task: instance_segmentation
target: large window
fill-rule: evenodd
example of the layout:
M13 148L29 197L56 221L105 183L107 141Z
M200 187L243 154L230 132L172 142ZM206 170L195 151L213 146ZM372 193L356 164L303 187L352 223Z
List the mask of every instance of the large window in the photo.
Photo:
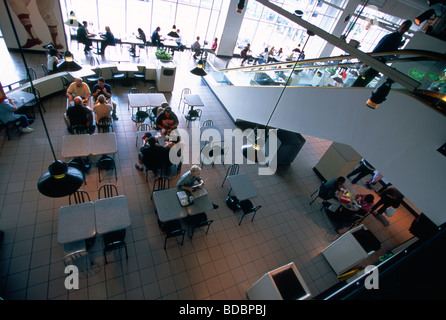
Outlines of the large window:
M69 11L74 11L78 20L82 22L85 20L89 23L89 31L93 33L101 32L105 32L105 27L109 26L116 37L121 38L129 34L136 33L139 27L144 30L148 38L156 27L160 27L162 36L167 35L175 24L180 31L183 43L190 45L195 40L196 36L200 36L201 40L211 42L214 38L220 15L220 11L222 6L222 0L60 0L62 6L67 19Z
M262 52L265 47L283 48L284 53L289 53L300 44L302 48L306 42L305 52L307 58L318 56L323 48L325 41L317 36L311 37L307 40L308 36L305 29L255 1L249 1L237 43L235 53L239 53L247 43L251 43L251 48L254 54ZM323 29L328 32L332 31L341 13L341 9L344 4L344 0L319 1L315 0L277 0L271 2L291 12L299 8L304 11L303 19Z

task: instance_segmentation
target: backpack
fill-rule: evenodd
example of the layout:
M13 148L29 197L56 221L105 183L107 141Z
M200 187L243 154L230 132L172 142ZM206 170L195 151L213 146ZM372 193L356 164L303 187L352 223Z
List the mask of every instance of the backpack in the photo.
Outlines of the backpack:
M238 210L239 208L239 200L234 196L228 196L226 199L226 203L228 207L229 208L234 211Z

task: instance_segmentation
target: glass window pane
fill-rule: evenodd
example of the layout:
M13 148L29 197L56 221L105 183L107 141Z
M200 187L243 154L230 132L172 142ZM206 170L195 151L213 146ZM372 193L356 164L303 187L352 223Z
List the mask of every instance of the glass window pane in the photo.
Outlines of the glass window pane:
M180 33L182 37L182 43L189 46L194 42L197 35L195 33L195 27L198 15L198 7L191 6L187 5L183 5L179 4L178 7L178 13L176 17L176 25L179 30L180 28Z
M151 2L147 2L136 0L127 0L127 14L129 18L127 20L127 27L126 29L127 33L137 33L137 29L140 28L143 30L146 35L148 41L150 41L151 29L151 16L152 4Z
M112 32L117 38L121 38L121 33L125 33L125 19L116 19L116 12L120 12L125 13L125 0L112 1L104 0L98 0L98 6L99 22L95 33L100 32L105 32L105 27L109 26ZM125 14L122 15L125 17Z

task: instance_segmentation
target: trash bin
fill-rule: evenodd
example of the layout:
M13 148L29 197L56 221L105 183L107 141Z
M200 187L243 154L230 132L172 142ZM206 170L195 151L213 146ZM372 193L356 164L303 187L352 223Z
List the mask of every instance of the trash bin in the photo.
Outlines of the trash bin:
M302 277L298 271L294 263L290 263L267 273L262 277L248 289L247 294L248 299L253 300L303 300L308 299L312 296Z
M174 87L175 78L176 70L176 65L172 62L163 62L159 60L158 63L156 71L156 80L157 88L159 92L172 92Z

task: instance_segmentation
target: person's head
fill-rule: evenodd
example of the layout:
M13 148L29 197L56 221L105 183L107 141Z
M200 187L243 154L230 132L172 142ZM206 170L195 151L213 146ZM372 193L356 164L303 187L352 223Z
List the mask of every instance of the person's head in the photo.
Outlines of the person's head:
M137 30L139 34L142 34L143 32L144 31L140 28L137 29Z
M200 39L200 37L198 35L196 39L198 42Z
M152 136L148 138L148 143L150 147L152 147L156 145L157 141L158 140L154 137Z
M82 102L82 98L80 96L76 96L74 99L74 104L77 105L78 105L82 106L83 105Z
M216 38L215 37L214 42L217 42L218 40L218 38Z
M176 25L173 25L172 28L174 30L176 30Z
M346 179L342 176L341 176L337 178L337 181L338 185L341 185L345 183Z
M407 20L403 22L399 28L398 31L401 34L403 34L409 30L412 24L412 21L411 20Z
M83 83L83 82L82 78L76 78L75 81L77 87L81 87Z
M111 32L111 30L109 26L106 26L105 28L106 32L112 33Z
M98 99L99 103L104 104L106 101L105 96L102 94L101 93L98 97Z
M160 27L157 27L156 30L158 32L161 30Z
M264 52L268 52L268 48L266 47L264 51Z
M164 112L167 117L169 117L172 112L172 110L170 106L168 106L164 108Z
M193 177L197 177L200 176L201 169L198 165L194 165L192 166L191 166L190 170L191 174Z
M98 83L99 87L103 88L105 83L105 79L103 77L99 77L98 79Z
M49 51L50 56L57 56L58 52L55 48L51 48Z
M181 31L178 29L175 31L178 33Z
M82 23L84 27L87 27L88 26L88 22L87 21L83 21Z
M367 194L364 198L364 200L368 203L373 203L374 201L374 196L371 194Z
M152 134L150 132L146 132L142 137L143 140L148 140L151 136L152 138Z

